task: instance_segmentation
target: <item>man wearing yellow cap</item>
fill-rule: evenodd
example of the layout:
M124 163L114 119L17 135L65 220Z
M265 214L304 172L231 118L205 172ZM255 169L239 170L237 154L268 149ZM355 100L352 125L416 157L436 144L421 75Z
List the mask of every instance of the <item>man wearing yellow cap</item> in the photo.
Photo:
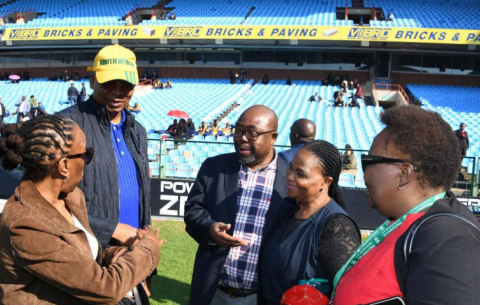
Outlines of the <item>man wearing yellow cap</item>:
M135 53L117 44L102 48L95 58L93 66L88 68L90 72L90 86L93 93L87 101L67 108L59 114L73 119L85 133L87 140L87 147L93 147L98 153L90 168L85 167L84 178L79 187L84 191L89 218L90 226L103 246L112 245L123 245L130 246L135 243L138 229L151 223L150 204L150 191L147 149L147 136L145 130L126 109L133 95L134 89L138 82L138 77Z

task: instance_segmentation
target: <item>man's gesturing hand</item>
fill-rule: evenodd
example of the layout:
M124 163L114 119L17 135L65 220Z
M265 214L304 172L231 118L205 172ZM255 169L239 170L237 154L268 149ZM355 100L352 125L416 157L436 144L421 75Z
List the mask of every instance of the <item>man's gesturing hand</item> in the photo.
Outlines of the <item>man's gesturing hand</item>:
M220 246L225 247L231 247L244 246L248 245L248 242L239 238L231 236L226 233L231 227L231 225L220 222L215 222L210 228L209 233L211 238L214 242Z

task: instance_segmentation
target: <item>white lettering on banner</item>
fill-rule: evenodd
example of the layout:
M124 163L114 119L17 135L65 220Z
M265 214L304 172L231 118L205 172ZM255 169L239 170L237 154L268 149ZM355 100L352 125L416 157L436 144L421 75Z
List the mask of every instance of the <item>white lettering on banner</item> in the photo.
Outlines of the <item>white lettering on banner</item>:
M164 195L160 195L160 201L169 201L160 209L159 214L161 216L179 216L183 217L184 215L185 208L185 204L189 196ZM179 207L178 209L174 208L172 208L177 202L179 203Z
M461 203L468 207L471 206L480 206L480 199L474 198L457 198Z
M160 210L159 214L163 216L178 216L178 211L172 210L169 209L174 205L174 204L178 202L178 196L166 195L160 195L160 201L169 201L168 203L163 206Z
M179 194L188 194L191 190L193 186L193 182L179 182L165 181L161 181L161 183L160 192L164 192L166 190L173 190L174 193Z

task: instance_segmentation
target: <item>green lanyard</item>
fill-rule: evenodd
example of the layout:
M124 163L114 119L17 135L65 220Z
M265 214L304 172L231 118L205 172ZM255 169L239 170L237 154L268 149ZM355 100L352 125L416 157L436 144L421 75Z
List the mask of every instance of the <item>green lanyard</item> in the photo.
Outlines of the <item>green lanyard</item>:
M391 224L391 220L387 220L378 227L365 241L354 253L344 265L337 273L334 279L333 284L333 291L331 297L332 300L335 293L336 287L338 283L344 274L358 262L361 258L378 245L391 233L403 224L404 221L409 214L417 213L426 209L432 206L434 202L446 196L446 192L443 192L427 199L414 207Z

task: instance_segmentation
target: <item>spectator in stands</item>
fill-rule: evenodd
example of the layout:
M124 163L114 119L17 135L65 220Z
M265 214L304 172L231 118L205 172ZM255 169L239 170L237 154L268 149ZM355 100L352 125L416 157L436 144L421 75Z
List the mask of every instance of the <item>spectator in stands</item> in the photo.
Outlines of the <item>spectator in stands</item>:
M32 108L36 108L37 106L37 102L33 94L32 96L31 94L30 98L29 103L30 101L30 107Z
M331 73L329 73L327 77L322 83L322 85L328 86L329 85L333 85L333 74Z
M170 16L171 21L172 20L176 20L177 16L176 16L175 12L172 11L171 15Z
M135 103L133 107L130 112L137 113L137 114L141 112L141 108L138 103Z
M102 48L96 56L93 65L88 71L93 72L90 76L90 85L93 90L93 94L86 102L72 106L60 112L61 115L74 119L85 133L89 145L99 152L98 156L91 169L85 170L84 181L80 186L88 196L86 200L91 226L93 231L103 246L119 244L129 246L133 245L138 238L136 233L138 229L151 224L150 209L150 189L147 150L147 136L145 130L125 108L133 96L134 88L138 83L138 73L135 54L130 50L116 44ZM118 64L108 60L113 58L117 59Z
M65 82L67 82L69 79L68 71L66 70L60 75L60 79Z
M322 99L322 97L318 95L318 92L315 92L315 94L309 98L309 101L312 102L316 101L320 102Z
M153 83L153 88L155 89L159 89L163 90L164 88L164 84L160 79L156 79Z
M356 89L359 84L357 79L355 78L354 80L353 87Z
M232 134L232 128L229 123L228 121L223 129L221 129L221 131L222 135L228 137L230 137Z
M175 132L175 130L177 127L178 123L177 119L174 119L173 124L169 125L168 129L167 127L166 133L171 134L169 135L174 136Z
M198 132L199 135L206 136L208 132L208 127L205 121L202 121L202 125L199 127Z
M362 99L364 98L361 86L359 86L361 85L357 83L355 95L356 98L362 98Z
M480 250L480 232L477 219L468 208L461 203L450 190L455 182L461 163L457 140L448 123L437 113L415 106L392 107L381 114L381 120L386 126L374 140L368 155L361 156L369 205L388 219L373 232L337 274L334 284L336 290L332 301L333 305L370 304L400 295L405 304L479 304L480 294L475 279L480 278L480 268L478 261Z
M42 102L39 101L38 104L38 108L44 111L45 111L45 107L43 106Z
M231 70L230 71L229 75L230 81L231 84L236 84L236 80L234 72Z
M240 81L243 85L244 83L245 82L247 73L245 69L242 69L240 76Z
M0 97L0 134L1 132L1 128L3 124L4 118L5 118L7 113L7 109L6 108L2 102L2 100Z
M163 10L160 15L159 19L162 20L166 20L167 16L167 14L166 10Z
M72 80L76 81L80 81L81 79L81 77L78 72L74 72L73 74L72 72Z
M348 98L352 100L351 101L349 105L347 106L352 107L356 107L360 108L360 104L357 99L355 95L353 94Z
M74 85L74 83L72 83L70 87L67 91L68 99L69 100L69 104L73 105L77 103L78 91Z
M355 88L354 85L353 81L350 81L348 85L348 90L353 90Z
M289 197L296 200L298 206L269 239L263 249L263 256L260 275L262 291L267 304L280 304L282 295L290 288L298 284L299 280L314 279L327 279L330 290L336 274L359 246L361 242L361 235L357 225L345 211L345 203L338 183L341 170L341 156L337 149L329 142L322 140L308 142L296 153L287 172L287 193ZM299 304L314 304L306 301Z
M387 16L387 20L389 21L393 21L394 19L394 15L389 11Z
M261 84L265 84L265 85L269 83L269 78L267 74L265 74L261 82Z
M379 20L381 21L385 21L386 20L385 15L383 11L381 11L379 16Z
M357 163L356 158L353 152L352 148L348 143L345 147L345 154L342 155L342 172L345 172L350 173L354 176L356 176L357 172Z
M47 80L52 81L57 81L58 79L57 75L54 75L48 78L50 79Z
M469 141L468 134L466 130L466 125L465 123L461 123L458 130L455 133L458 139L460 152L461 152L461 156L464 157L466 156L467 149L469 148Z
M26 71L24 71L22 76L22 80L26 81L30 81L30 77L28 72Z
M172 85L171 81L168 79L165 85L165 88L169 89L167 88L173 88Z
M176 128L175 129L174 134L174 138L177 139L186 139L188 136L188 130L187 128L185 119L180 119L180 121Z
M78 101L79 103L83 103L86 99L86 90L85 83L81 83L81 90L78 96Z
M187 119L187 123L188 139L190 139L196 133L196 129L191 117Z
M218 136L221 131L217 121L218 120L214 119L213 123L210 127L210 134L216 137Z
M340 95L337 95L337 97L334 101L334 107L344 107L344 103L342 94L338 94Z
M13 114L15 115L16 113L17 117L17 124L20 126L24 121L28 120L28 119L30 112L31 109L30 104L27 100L26 102L26 96L23 96L21 100L18 104L18 106L16 110Z
M288 76L286 81L286 85L291 86L292 84L291 78L292 77Z
M290 137L289 135L291 145L290 149L279 153L279 157L283 158L289 165L296 152L301 148L307 143L315 139L316 132L316 128L315 124L311 121L307 119L299 119L293 123L290 129Z
M265 240L295 207L293 200L286 198L286 188L287 182L285 176L288 166L284 160L278 157L273 145L277 136L278 121L275 112L265 106L255 105L241 114L237 122L234 137L234 145L236 153L224 154L205 160L198 174L185 206L185 216L186 230L199 245L199 253L203 251L207 255L197 255L193 272L190 300L190 304L257 304L258 275L260 271L262 258L260 248ZM242 211L246 213L245 217L240 216Z
M77 186L82 180L84 169L92 161L94 149L88 147L85 135L74 121L56 116L40 116L25 123L20 129L14 124L4 125L4 133L0 139L0 159L5 170L12 170L21 165L25 170L23 180L5 205L0 223L0 248L2 252L0 259L0 291L2 291L2 303L13 304L61 304L90 303L131 304L128 299L120 302L124 295L149 275L158 265L160 254L159 249L165 241L159 241L158 230L155 234L149 226L135 231L137 242L129 248L123 247L101 248L89 224L84 194Z

